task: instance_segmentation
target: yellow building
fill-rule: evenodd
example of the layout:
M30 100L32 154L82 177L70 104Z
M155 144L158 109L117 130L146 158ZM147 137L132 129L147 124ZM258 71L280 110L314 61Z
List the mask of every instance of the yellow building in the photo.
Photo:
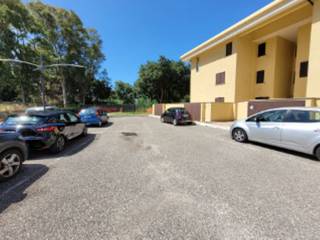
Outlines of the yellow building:
M239 103L253 99L296 98L320 98L320 0L275 0L270 4L193 49L183 55L180 59L191 62L191 89L190 96L191 102L214 102Z

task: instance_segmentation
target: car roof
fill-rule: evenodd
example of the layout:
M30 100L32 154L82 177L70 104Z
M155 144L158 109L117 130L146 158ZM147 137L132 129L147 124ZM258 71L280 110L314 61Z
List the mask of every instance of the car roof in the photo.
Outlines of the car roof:
M69 112L70 111L66 111L59 110L55 111L40 111L30 112L26 115L32 116L47 117L56 115Z
M181 107L174 107L167 109L170 110L181 110L181 109L185 110L185 108Z
M310 111L320 111L320 108L314 107L280 107L278 108L274 108L262 111L263 112L271 111L276 110L295 110Z

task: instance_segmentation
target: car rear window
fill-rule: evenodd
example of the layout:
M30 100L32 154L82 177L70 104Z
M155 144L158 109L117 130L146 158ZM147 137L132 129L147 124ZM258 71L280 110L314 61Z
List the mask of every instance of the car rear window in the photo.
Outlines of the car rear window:
M188 111L185 109L177 109L177 112L184 114L188 114Z
M45 117L37 116L10 116L5 120L5 124L10 125L35 125L45 121L46 118Z

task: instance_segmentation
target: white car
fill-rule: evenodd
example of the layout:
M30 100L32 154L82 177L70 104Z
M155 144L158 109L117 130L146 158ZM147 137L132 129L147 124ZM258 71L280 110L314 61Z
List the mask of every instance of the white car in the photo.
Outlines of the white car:
M251 141L263 143L308 154L316 156L320 161L320 108L301 108L282 108L272 109L258 113L247 118L247 119L234 122L230 129L231 135L234 140L238 142L242 142Z

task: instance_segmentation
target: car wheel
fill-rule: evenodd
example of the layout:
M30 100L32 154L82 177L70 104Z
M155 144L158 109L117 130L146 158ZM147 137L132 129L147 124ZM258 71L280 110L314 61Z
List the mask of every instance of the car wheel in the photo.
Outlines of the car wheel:
M88 131L87 127L84 127L82 134L83 137L87 136L88 132Z
M50 149L51 152L54 153L59 153L63 151L65 147L66 140L65 140L64 136L60 135L59 135L56 140L56 141Z
M0 181L7 179L8 179L14 176L20 171L24 158L20 151L13 149L5 151L1 154L0 155Z
M163 117L161 117L160 120L163 124L165 121Z
M315 151L315 155L320 162L320 146L318 146Z
M102 127L103 124L101 120L98 125L100 127Z
M242 129L241 128L237 128L233 130L232 135L232 136L235 141L243 143L247 141L248 139L246 132Z
M178 125L178 122L175 118L173 121L173 125L176 126Z

